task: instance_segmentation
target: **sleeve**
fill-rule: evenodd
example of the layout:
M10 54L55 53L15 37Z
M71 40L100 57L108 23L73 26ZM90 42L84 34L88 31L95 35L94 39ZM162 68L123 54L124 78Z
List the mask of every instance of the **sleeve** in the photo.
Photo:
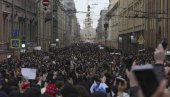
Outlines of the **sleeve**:
M164 78L165 80L165 76L164 65L162 64L155 64L154 67L154 69L159 81L163 80Z
M130 91L129 95L130 93L130 97L138 97L138 95L139 87L132 87L131 86Z
M95 82L94 82L91 87L90 90L91 93L94 93L94 88L96 84Z

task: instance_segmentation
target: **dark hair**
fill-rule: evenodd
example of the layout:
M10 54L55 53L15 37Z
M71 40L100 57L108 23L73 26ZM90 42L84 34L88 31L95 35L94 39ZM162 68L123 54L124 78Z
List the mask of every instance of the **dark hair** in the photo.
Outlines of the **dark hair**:
M91 97L107 97L106 93L94 93L89 96Z
M101 82L100 79L99 75L95 75L94 77L94 81L99 82Z
M17 90L13 90L10 94L9 96L12 97L22 97L22 94Z
M37 88L31 88L27 89L23 94L23 97L40 97L41 93L39 89Z
M39 97L53 97L48 94L44 94Z
M89 94L85 87L84 87L80 85L76 85L75 88L81 96L82 97L88 97L89 95Z
M0 93L0 97L9 97L6 93L1 91Z
M77 90L71 85L65 85L63 89L61 91L62 96L65 97L79 97L79 94Z

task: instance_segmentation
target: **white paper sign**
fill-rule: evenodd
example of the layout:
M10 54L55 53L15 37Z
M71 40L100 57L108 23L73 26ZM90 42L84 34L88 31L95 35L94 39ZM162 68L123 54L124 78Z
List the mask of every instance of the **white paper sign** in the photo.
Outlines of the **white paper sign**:
M103 48L105 47L100 47L101 50L105 49Z
M36 72L37 70L36 69L26 68L22 68L21 71L22 76L26 79L30 79L34 80L36 77Z

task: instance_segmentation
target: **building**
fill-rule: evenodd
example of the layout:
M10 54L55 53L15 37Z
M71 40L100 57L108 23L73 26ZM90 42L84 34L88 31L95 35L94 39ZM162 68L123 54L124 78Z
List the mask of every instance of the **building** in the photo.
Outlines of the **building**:
M58 0L49 0L49 5L45 6L42 4L43 0L1 0L0 3L0 20L2 20L2 22L0 22L0 34L0 56L4 58L6 58L7 54L13 54L19 56L21 48L21 44L26 44L26 47L27 51L33 51L33 47L37 46L41 46L42 50L45 51L49 51L49 49L53 44L57 44L57 47L62 47L70 45L74 40L72 39L76 38L75 41L78 41L80 38L80 26L77 20L76 16L75 5L73 0L68 2L67 0L65 0L65 1L67 5L63 5L65 4ZM17 46L13 48L14 44L14 41ZM60 39L57 42L56 39ZM73 10L73 12L71 11L69 10Z
M64 42L65 40L64 45L66 46L70 45L75 42L78 42L80 38L80 26L77 19L76 15L76 11L75 4L74 0L60 0L60 2L61 2L63 6L65 11L65 16L66 14L64 21L65 19L65 26L66 28L64 34L65 32L64 37Z
M110 4L106 15L101 15L99 21L97 29L96 27L97 35L97 39L100 43L103 39L104 41L104 36L107 36L107 41L106 46L115 47L113 48L118 48L125 52L137 52L138 50L145 49L154 49L161 40L165 38L169 40L170 42L170 29L169 25L170 19L170 10L169 4L170 6L170 1L166 0L110 0ZM101 26L103 26L105 22L109 24L106 35L104 33L104 27ZM103 13L101 10L101 14ZM105 18L105 20L102 19Z
M107 12L107 10L101 10L100 15L100 19L98 21L98 25L96 29L97 41L101 43L104 43L105 41L105 36L104 38L105 34L105 30L104 25L106 21L105 20L105 16Z
M88 4L86 17L84 21L85 26L81 31L81 41L85 42L89 42L92 43L96 42L96 32L94 28L92 26L93 23L92 22L90 11L90 4L89 6Z
M37 40L36 46L41 46L42 50L43 51L48 52L50 47L51 41L52 32L53 32L52 26L53 24L52 25L53 21L52 22L53 18L52 16L53 12L53 0L51 0L49 1L49 5L47 6L42 5L42 1L40 0L41 1L37 2L37 9L36 18L38 23L37 24L37 29L36 42Z
M120 18L119 27L119 38L123 39L121 43L119 43L119 49L121 49L126 52L133 51L131 52L135 52L140 49L143 49L144 42L140 44L138 44L138 41L139 37L144 37L145 29L145 18L141 18L143 17L143 13L145 10L145 6L144 1L146 0L119 0L120 5L119 20Z
M145 38L147 42L145 42L145 46L148 48L152 48L156 47L157 44L160 43L160 42L162 38L167 38L169 42L170 41L170 37L169 22L170 22L169 15L170 11L169 10L170 1L168 0L152 0L148 1L145 1L145 8L147 13L146 14L146 29Z
M119 30L118 32L119 20L118 22L119 18L117 15L119 14L119 2L115 2L115 0L111 0L113 1L111 3L110 1L109 10L106 15L106 19L108 22L109 27L108 25L107 36L107 45L108 47L118 49L118 40L117 42L118 38Z
M17 55L20 53L20 48L22 43L27 44L27 43L30 44L30 43L35 41L36 37L34 37L36 32L36 27L35 14L36 4L35 0L1 0L0 3L0 20L2 20L0 23L0 56L4 58L7 58L5 57L7 53L11 53L12 50L12 54ZM17 43L14 48L14 45L13 43L12 45L14 39L17 40ZM29 46L28 44L27 46ZM12 46L13 48L11 48ZM2 59L1 57L0 59Z

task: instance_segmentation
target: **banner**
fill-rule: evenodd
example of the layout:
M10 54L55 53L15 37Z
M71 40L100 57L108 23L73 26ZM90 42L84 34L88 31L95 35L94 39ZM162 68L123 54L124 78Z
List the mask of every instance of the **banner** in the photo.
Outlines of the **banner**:
M36 73L37 69L26 68L22 68L21 71L22 76L26 79L31 79L32 80L36 79Z

